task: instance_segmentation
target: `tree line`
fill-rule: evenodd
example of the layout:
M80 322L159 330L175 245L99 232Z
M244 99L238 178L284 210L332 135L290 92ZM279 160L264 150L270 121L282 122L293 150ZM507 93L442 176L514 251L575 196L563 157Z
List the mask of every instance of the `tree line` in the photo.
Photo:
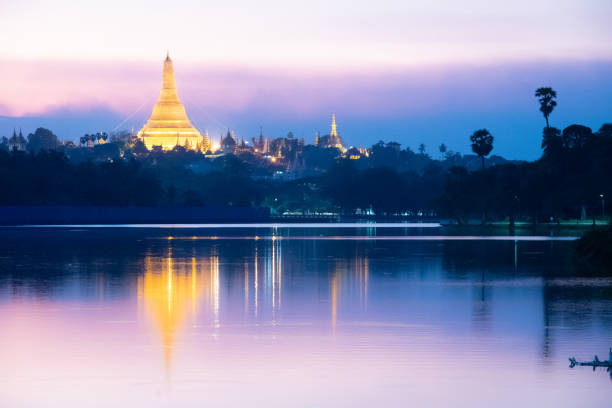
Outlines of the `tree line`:
M371 147L367 160L353 160L336 156L332 150L306 146L298 162L306 169L299 178L275 177L286 169L251 155L228 155L209 159L200 154L183 149L167 152L149 152L137 143L130 147L125 138L111 135L109 143L98 144L92 149L54 149L58 138L46 129L39 129L28 137L28 145L38 147L27 152L0 150L0 182L3 188L0 205L69 204L73 205L220 206L268 206L278 214L296 212L334 212L350 215L367 213L385 216L397 215L447 217L461 223L477 218L483 221L528 219L535 222L601 216L605 199L612 191L612 124L604 124L597 132L577 123L560 130L550 125L550 116L557 105L557 93L551 88L539 88L535 93L546 124L542 133L542 157L534 162L510 162L494 156L488 159L489 165L485 167L485 159L493 150L494 136L486 129L476 130L468 139L479 160L476 165L468 157L449 152L444 144L440 146L441 160L434 160L425 153L425 146L414 152L393 142L378 142Z

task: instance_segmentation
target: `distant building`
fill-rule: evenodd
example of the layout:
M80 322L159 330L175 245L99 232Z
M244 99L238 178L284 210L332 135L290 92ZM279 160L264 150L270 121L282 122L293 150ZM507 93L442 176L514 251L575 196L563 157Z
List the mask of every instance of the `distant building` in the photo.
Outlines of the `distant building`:
M356 160L361 159L362 155L362 153L359 148L352 147L348 149L348 150L346 153L347 157L352 160Z
M265 154L269 154L270 152L270 140L268 136L265 139L265 141L262 153Z
M252 138L253 143L253 147L256 153L265 153L265 141L264 139L262 127L260 127L260 133L258 139L254 138Z
M401 150L401 144L396 142L388 142L387 144L386 142L386 147L391 149L399 153Z
M199 145L195 147L197 151L198 150L202 152L202 153L206 153L208 151L212 148L209 136L208 135L208 131L206 131L204 136L203 136L201 141Z
M253 152L254 148L247 143L242 137L240 143L237 144L235 150L236 153Z
M321 137L315 139L315 143L320 147L331 148L338 148L341 152L346 153L346 148L342 144L340 136L338 135L336 122L335 118L335 114L332 114L332 121L331 130L330 134L325 136Z
M232 133L228 130L227 134L221 141L221 149L224 154L234 154L236 149L236 142L234 138Z
M14 129L13 134L11 138L9 138L8 143L8 147L9 151L26 151L27 143L26 139L23 136L21 129L20 130L18 135Z
M343 147L339 136L338 136L336 123L335 118L335 114L332 114L332 120L331 131L328 143L329 143L328 147L334 147L338 148L343 149Z
M96 144L101 145L105 144L108 139L108 134L104 132L99 132L94 134L86 134L80 138L80 145L85 146L89 148L93 148Z

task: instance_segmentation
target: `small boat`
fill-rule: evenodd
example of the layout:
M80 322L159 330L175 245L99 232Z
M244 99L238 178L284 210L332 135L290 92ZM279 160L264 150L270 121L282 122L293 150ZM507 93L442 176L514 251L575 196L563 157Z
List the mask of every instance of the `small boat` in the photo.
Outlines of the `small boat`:
M593 361L577 361L575 357L569 357L570 364L570 368L577 366L592 366L594 371L598 367L606 367L609 372L612 367L612 348L610 348L609 355L609 359L602 361L595 354Z

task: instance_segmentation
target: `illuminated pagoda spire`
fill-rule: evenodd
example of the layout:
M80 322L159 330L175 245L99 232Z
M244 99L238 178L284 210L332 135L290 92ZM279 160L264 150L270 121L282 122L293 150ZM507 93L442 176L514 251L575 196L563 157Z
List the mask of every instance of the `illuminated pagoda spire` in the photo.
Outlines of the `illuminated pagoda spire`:
M188 145L194 147L200 145L203 141L201 134L191 123L187 115L183 105L179 99L176 87L174 73L173 64L168 51L164 64L162 80L162 87L158 101L154 107L150 118L139 132L137 136L142 139L147 148L151 149L155 146L161 146L163 150L171 150L177 145Z
M337 132L336 120L335 119L335 114L332 114L332 118L331 133L330 133L328 142L327 147L333 147L339 149L343 152L347 151L346 150L342 144L341 140Z
M211 141L208 134L208 131L205 131L205 135L203 137L202 142L200 148L201 151L205 153L206 152L211 149Z
M332 120L331 131L330 136L332 137L336 137L338 136L337 131L335 116L335 114L332 114Z

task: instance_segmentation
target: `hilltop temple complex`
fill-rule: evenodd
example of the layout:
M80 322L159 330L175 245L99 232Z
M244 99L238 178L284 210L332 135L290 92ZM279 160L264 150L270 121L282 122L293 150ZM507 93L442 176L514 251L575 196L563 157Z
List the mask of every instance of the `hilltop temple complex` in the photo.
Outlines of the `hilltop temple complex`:
M159 146L164 150L170 150L179 145L191 150L193 149L205 152L211 146L207 137L203 137L200 133L191 123L181 102L178 97L174 76L173 63L168 54L164 62L162 87L158 101L154 107L150 118L137 135L149 150Z
M272 140L264 138L260 128L259 140L254 137L252 145L243 139L240 143L230 131L219 142L219 146L212 146L207 134L203 136L192 124L186 113L185 108L179 99L175 82L173 63L168 54L164 62L161 92L148 121L137 134L148 150L158 149L171 150L180 145L188 150L195 150L204 153L208 152L214 154L237 154L248 151L259 156L282 158L288 155L294 156L300 152L305 144L304 140L294 140L292 132L288 138L279 138ZM339 150L341 155L345 155L348 149L344 147L337 130L335 114L332 114L331 132L327 135L321 137L316 133L314 145L320 148L334 148ZM361 157L351 153L351 158Z
M340 150L344 154L347 150L343 145L340 136L338 135L336 122L335 118L335 114L332 114L332 119L331 130L330 134L323 136L319 136L317 132L315 135L315 146L326 148L335 148Z

